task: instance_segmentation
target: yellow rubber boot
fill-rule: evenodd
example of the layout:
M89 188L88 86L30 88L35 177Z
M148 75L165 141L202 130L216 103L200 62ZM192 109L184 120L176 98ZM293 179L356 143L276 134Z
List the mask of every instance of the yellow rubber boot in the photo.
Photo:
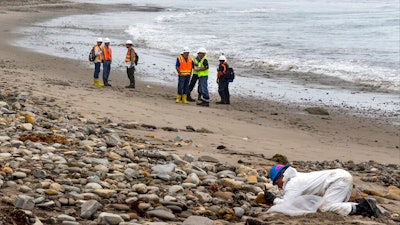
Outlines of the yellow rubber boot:
M182 98L182 103L184 104L188 104L187 97L187 95L183 95Z
M96 86L101 87L105 85L101 83L99 79L95 79L94 82L94 86Z
M177 95L176 99L176 103L179 103L181 101L182 97L182 95Z

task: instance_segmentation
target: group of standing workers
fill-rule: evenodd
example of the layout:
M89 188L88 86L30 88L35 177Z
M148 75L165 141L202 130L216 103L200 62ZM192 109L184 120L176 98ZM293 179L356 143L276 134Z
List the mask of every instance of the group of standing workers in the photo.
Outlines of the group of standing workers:
M185 104L196 101L191 96L191 91L193 90L196 83L198 80L198 100L197 105L208 107L210 102L210 97L208 87L209 63L206 55L207 53L206 48L200 48L194 57L189 56L190 50L186 46L177 58L176 63L176 70L178 74L178 87L176 100L177 104L181 102ZM106 86L112 86L109 82L109 78L112 60L112 51L109 38L104 38L104 46L102 38L98 38L97 43L93 48L95 56L94 63L94 85L99 87ZM230 104L229 84L228 80L224 76L229 66L226 61L226 57L222 54L219 58L219 65L217 69L217 74L218 92L221 98L222 99L215 104ZM135 89L135 79L134 74L137 61L137 55L133 47L133 43L130 39L125 42L127 50L125 60L127 70L127 74L130 84L125 87ZM100 82L99 78L101 63L103 64L103 83Z
M196 83L198 80L198 100L197 105L208 107L210 102L210 97L208 87L209 64L206 56L207 52L205 48L200 48L197 53L193 58L189 55L190 51L188 47L184 47L182 53L177 57L176 64L176 70L178 74L178 88L177 92L176 103L180 103L187 104L196 101L191 96L191 91L193 90ZM222 101L215 102L218 104L230 104L229 83L227 79L224 76L229 66L226 61L226 57L222 54L219 58L219 66L217 70L217 75L218 91Z
M97 44L93 47L96 58L94 60L94 86L112 86L109 82L109 77L111 69L112 57L112 50L110 44L110 39L105 37L104 41L104 45L102 46L103 41L101 37L97 39ZM131 40L127 40L126 43L127 52L126 54L125 61L127 69L127 75L131 83L125 88L135 88L135 80L134 73L137 60L136 58L137 56L133 47L133 43ZM103 63L103 83L100 82L99 77L101 63Z

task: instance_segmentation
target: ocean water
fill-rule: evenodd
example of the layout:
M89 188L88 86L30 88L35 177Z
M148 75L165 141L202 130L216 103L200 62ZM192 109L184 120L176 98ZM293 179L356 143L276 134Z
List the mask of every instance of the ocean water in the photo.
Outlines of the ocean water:
M288 77L280 79L269 79L262 71L276 70L280 71L313 73L320 76L322 81L326 77L337 78L357 84L366 84L398 92L400 91L400 4L398 0L342 0L338 1L326 0L284 0L280 1L248 0L193 1L181 0L170 1L160 0L147 1L143 0L74 0L98 4L130 4L134 6L160 7L160 10L127 11L127 12L78 15L57 18L19 30L27 35L34 50L53 55L78 59L85 61L89 50L98 36L111 38L114 52L114 59L121 58L121 61L114 60L113 69L123 68L124 43L128 38L133 40L140 56L139 74L144 74L143 79L175 86L176 80L174 64L175 58L184 46L189 46L194 53L199 47L205 47L212 66L210 71L215 71L218 56L222 53L226 55L230 64L237 68L238 78L231 86L236 95L270 98L277 100L304 103L312 102L340 106L346 106L393 112L400 112L399 96L395 94L360 92L327 86L296 83ZM216 91L215 82L210 82L211 91Z

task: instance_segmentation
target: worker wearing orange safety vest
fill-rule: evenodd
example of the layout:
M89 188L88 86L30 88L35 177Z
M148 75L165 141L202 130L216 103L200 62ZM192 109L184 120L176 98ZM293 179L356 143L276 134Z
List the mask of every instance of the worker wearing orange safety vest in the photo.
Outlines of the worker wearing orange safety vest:
M188 104L187 97L189 93L189 82L193 67L194 67L192 58L189 55L189 48L185 47L181 55L177 57L176 64L176 70L178 74L178 88L177 92L176 103L178 103L182 101L183 104Z
M98 38L97 40L97 44L94 47L93 46L96 57L94 61L95 68L94 69L94 85L97 86L105 86L99 81L100 65L101 67L102 57L102 53L101 46L103 41L102 38Z
M112 50L110 46L110 40L109 38L105 38L104 43L105 44L102 48L103 69L103 80L104 86L111 86L108 81L111 68L112 56Z
M127 68L127 75L130 81L130 85L126 86L126 88L130 88L134 89L135 87L135 79L134 75L135 69L136 55L135 51L133 47L133 43L131 40L127 40L126 43L127 52L126 54L125 61Z
M225 75L229 66L226 61L226 57L223 55L222 54L219 58L220 63L217 70L217 74L218 92L219 93L221 100L217 102L215 103L217 104L230 104L230 103L229 83Z

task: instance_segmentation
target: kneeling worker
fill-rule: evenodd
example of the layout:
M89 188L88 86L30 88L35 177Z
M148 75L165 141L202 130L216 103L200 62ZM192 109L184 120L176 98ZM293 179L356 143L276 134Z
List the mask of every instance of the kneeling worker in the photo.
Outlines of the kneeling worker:
M276 185L284 191L283 198L277 198L270 192L266 190L264 193L264 199L267 204L279 204L287 201L291 201L300 196L307 195L315 195L323 198L319 210L323 212L333 212L344 216L349 215L359 215L371 217L382 217L383 215L376 205L375 201L372 199L362 199L360 203L346 202L349 200L353 186L353 179L351 174L342 169L325 170L306 173L297 172L297 170L288 165L276 164L270 168L270 177L274 185ZM249 219L246 223L247 225L264 224L255 220Z

